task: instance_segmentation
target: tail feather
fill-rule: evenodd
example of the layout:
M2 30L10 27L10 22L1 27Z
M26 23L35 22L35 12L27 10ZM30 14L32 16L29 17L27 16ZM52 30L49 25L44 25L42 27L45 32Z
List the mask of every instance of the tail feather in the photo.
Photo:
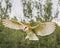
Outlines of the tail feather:
M25 39L32 40L39 40L37 36L32 32L29 32L25 38Z

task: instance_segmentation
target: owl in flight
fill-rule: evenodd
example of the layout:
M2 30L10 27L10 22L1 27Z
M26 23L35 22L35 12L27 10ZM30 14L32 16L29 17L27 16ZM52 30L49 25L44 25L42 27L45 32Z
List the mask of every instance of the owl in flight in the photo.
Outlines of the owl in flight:
M52 34L55 30L55 26L56 27L54 22L48 22L40 23L37 25L33 27L29 25L26 25L20 22L11 20L5 19L3 19L2 22L2 24L6 27L13 29L19 30L20 29L26 32L27 35L26 35L25 39L32 40L39 40L37 36L37 35L44 36Z

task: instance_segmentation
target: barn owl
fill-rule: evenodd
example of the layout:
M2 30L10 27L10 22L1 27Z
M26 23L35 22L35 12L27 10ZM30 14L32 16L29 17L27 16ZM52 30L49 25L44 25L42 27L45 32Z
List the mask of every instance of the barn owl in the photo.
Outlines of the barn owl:
M11 20L7 19L3 19L2 22L2 24L6 27L13 29L19 30L20 29L24 31L25 33L26 31L26 35L25 39L32 40L39 40L37 36L40 35L40 36L44 36L52 34L55 30L55 26L56 27L54 22L48 22L40 23L37 25L33 27L29 25L24 24L21 22Z

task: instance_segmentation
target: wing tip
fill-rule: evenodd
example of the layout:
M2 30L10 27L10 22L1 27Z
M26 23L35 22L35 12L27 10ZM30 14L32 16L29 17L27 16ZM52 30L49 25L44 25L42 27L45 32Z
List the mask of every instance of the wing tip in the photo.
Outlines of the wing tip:
M56 23L54 22L46 22L46 26L47 26L45 30L43 31L38 32L37 35L44 36L50 35L51 34L55 31L56 27Z

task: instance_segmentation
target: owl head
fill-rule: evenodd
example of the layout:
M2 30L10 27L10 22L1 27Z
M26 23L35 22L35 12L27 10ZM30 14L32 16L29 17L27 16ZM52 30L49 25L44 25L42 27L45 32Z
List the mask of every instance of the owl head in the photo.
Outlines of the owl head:
M26 25L28 26L25 26L23 30L26 31L32 30L32 27L30 25Z

